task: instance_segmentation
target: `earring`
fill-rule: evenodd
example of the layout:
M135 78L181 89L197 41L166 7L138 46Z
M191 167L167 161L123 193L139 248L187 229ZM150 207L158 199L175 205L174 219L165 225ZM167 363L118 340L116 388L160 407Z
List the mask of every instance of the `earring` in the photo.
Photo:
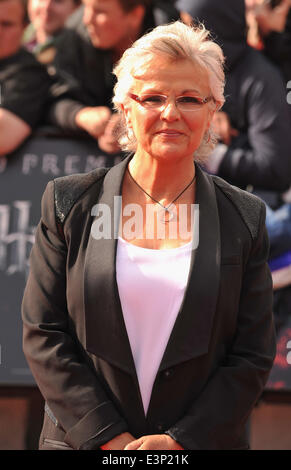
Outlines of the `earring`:
M209 143L211 138L210 132L211 131L207 130L204 136L205 145L206 144L208 144Z
M132 140L131 139L135 136L134 135L133 131L131 127L128 127L127 129L127 133L128 139Z

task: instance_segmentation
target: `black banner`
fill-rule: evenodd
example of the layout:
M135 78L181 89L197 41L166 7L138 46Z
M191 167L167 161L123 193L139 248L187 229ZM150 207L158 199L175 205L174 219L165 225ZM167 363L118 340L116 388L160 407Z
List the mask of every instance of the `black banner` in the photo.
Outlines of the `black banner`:
M79 137L78 139L41 135L36 135L28 140L20 149L6 157L0 157L0 384L14 385L29 385L35 383L22 352L22 336L21 303L29 268L29 255L34 239L34 232L40 218L40 206L41 198L48 181L60 176L76 173L88 172L98 167L110 167L121 161L121 156L112 157L102 154L94 140Z

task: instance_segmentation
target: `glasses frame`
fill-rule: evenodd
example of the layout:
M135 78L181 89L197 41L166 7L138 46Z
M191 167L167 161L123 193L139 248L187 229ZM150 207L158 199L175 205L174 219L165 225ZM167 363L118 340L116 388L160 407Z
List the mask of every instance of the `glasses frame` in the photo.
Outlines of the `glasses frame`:
M166 102L159 107L155 108L155 107L151 108L147 108L146 106L141 100L139 96L133 93L129 92L128 96L139 104L147 109L152 110L157 110L162 111L166 105L167 104ZM177 103L177 99L184 97L189 95L180 95L175 98L175 103L176 107L179 111L186 112L194 112L200 109L200 108L189 110L182 110L178 107ZM213 96L209 96L204 98L198 97L194 97L197 99L201 100L201 106L208 103L209 101L214 100ZM144 95L151 96L159 96L167 99L168 100L169 96L157 93L150 93Z

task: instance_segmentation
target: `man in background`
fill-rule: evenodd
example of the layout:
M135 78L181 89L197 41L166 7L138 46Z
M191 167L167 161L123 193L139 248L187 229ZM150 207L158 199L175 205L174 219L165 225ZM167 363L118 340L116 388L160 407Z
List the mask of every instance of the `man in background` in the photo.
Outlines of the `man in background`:
M39 124L43 117L51 83L50 79L45 69L35 59L30 53L21 48L22 36L28 21L27 19L26 0L0 0L0 98L0 156L8 154L17 148L31 133L34 128Z
M26 28L23 40L25 47L36 55L39 61L45 63L51 62L53 60L55 47L57 47L58 38L64 27L68 19L79 7L81 3L81 0L28 0L28 12L30 23L28 27Z
M291 142L291 113L286 98L287 92L278 68L273 64L260 52L248 46L246 38L245 0L225 0L221 3L214 0L178 0L178 7L182 10L186 10L192 17L194 21L198 19L211 31L215 40L222 46L226 59L226 84L225 91L226 101L223 109L215 115L216 131L220 138L220 142L209 157L208 170L220 176L229 182L244 189L248 187L257 190L271 191L279 194L289 188L291 180L291 160L290 156Z
M58 44L58 48L54 63L56 76L58 83L53 90L55 101L50 112L51 123L65 130L84 130L97 140L100 148L105 152L114 153L119 151L115 133L115 129L118 125L118 118L113 114L111 101L114 82L112 71L114 65L120 58L125 50L139 37L145 32L160 24L179 19L179 14L172 2L145 0L84 0L83 19L84 26L76 24L73 29L66 31Z

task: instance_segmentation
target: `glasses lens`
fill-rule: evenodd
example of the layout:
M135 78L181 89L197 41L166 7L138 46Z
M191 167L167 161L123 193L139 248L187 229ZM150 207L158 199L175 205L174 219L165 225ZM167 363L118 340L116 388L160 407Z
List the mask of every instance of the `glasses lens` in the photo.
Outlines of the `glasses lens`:
M183 96L176 97L176 104L177 108L181 111L195 111L200 109L209 99L203 100L202 98L190 96ZM163 108L167 104L168 97L164 95L146 94L138 97L138 102L147 109L156 109L158 110Z
M198 110L203 106L204 102L200 98L189 96L181 96L176 99L176 103L178 108L182 111L193 111Z
M140 103L145 107L149 109L157 109L161 107L165 104L167 99L165 96L159 95L142 95L140 98Z

